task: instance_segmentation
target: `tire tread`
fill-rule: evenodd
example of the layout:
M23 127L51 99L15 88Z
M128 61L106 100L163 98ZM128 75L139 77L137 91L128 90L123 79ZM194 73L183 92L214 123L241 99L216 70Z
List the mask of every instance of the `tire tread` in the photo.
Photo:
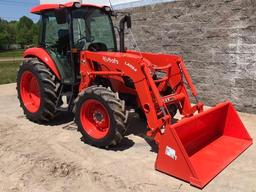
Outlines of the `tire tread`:
M115 134L111 141L110 141L106 144L103 146L97 143L90 140L88 142L86 139L86 142L92 145L99 147L103 147L107 148L111 146L114 146L120 143L125 135L127 131L127 127L126 123L127 119L126 120L127 115L127 111L125 109L125 102L121 100L120 101L119 95L118 93L114 93L110 88L108 88L101 86L94 85L94 86L89 87L80 93L78 96L75 100L75 106L73 110L74 113L78 113L78 104L81 99L88 94L94 94L104 99L105 102L107 103L111 110L112 110L115 122ZM75 122L78 126L78 131L79 131L85 136L83 133L82 127L79 126L79 124L80 118L77 118L81 115L75 115Z
M25 116L30 120L34 122L40 123L43 122L48 122L54 118L56 114L56 110L55 107L57 102L58 88L59 82L58 82L56 77L55 76L47 66L36 58L32 58L25 60L20 66L18 71L17 80L17 84L18 98L20 102L20 105L23 109ZM43 95L42 101L43 105L40 109L40 114L35 117L31 116L30 112L28 112L22 102L22 100L19 91L20 93L19 83L20 85L19 79L20 81L19 76L21 76L21 73L26 69L28 68L32 70L36 73L37 73L37 77L39 77L38 81L40 81L42 86L41 87L41 91Z

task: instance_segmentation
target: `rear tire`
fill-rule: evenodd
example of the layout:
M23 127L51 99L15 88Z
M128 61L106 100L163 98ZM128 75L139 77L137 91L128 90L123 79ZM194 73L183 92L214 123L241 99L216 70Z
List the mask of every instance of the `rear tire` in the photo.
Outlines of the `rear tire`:
M78 97L75 101L75 106L74 111L75 117L75 121L78 127L78 131L80 131L84 138L84 141L91 145L98 147L107 147L116 145L120 143L124 136L127 130L126 122L128 113L125 109L125 102L119 99L118 94L113 92L110 88L106 88L101 86L93 86L88 88L84 91L80 93Z
M47 122L51 120L55 117L56 112L57 94L58 96L59 83L56 77L45 64L39 61L38 59L33 58L25 61L20 65L17 76L17 85L18 99L26 117L31 121L39 123L43 122Z

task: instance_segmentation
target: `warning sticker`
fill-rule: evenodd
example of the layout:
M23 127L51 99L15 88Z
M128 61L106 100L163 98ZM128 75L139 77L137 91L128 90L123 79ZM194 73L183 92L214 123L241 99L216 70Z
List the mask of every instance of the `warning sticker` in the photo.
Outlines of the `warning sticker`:
M170 147L168 146L166 146L165 154L173 159L173 160L177 160L177 158L176 151Z

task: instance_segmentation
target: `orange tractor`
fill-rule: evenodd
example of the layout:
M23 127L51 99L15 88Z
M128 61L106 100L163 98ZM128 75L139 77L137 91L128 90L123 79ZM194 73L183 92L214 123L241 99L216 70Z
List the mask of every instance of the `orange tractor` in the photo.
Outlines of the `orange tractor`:
M147 135L153 138L158 146L158 154L155 165L157 170L189 182L193 185L202 188L230 163L252 144L252 139L246 130L231 102L222 103L204 112L203 104L197 100L197 92L193 84L183 61L179 56L173 55L148 53L129 50L125 48L124 32L126 28L131 28L131 18L129 14L123 15L118 31L120 45L117 47L117 39L111 16L116 15L109 7L73 2L64 4L52 4L40 5L32 9L32 13L41 15L40 40L38 47L27 49L24 53L24 61L18 72L17 79L18 98L26 116L30 120L37 123L51 121L59 111L74 111L75 121L86 142L97 147L109 147L119 144L127 130L127 121L130 111L138 110L145 115L148 128ZM196 99L196 105L191 104L187 90L188 88ZM172 123L177 111L183 116L177 123Z

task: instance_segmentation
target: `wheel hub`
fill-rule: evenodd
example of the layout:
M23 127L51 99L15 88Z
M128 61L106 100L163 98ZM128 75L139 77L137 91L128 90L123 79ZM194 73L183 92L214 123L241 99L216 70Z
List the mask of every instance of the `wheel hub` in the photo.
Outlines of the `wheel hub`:
M102 113L98 111L97 111L93 113L93 118L96 123L101 124L103 123L104 119L104 117Z
M39 83L36 76L31 72L29 71L24 71L21 77L20 84L20 93L22 101L28 111L34 113L38 111L40 107L41 101L41 96Z
M110 128L110 118L107 110L105 106L99 101L95 99L89 99L83 102L80 112L80 118L83 128L86 132L88 134L92 137L96 139L101 139L105 137L108 133Z

